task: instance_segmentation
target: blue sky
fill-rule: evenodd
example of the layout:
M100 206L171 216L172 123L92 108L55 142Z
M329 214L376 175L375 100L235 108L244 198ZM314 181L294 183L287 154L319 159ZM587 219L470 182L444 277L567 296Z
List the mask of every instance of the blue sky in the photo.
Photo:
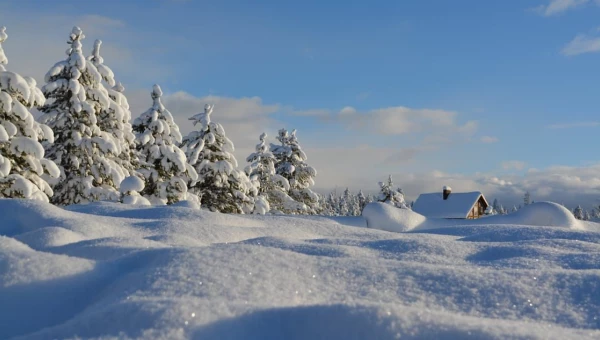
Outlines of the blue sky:
M133 109L144 109L146 92L155 81L162 85L182 120L204 101L222 102L222 121L241 154L251 149L262 128L273 134L277 127L296 128L301 142L323 178L317 186L375 189L377 180L391 172L410 197L452 182L458 191L478 189L506 200L518 200L525 189L543 198L600 202L600 174L595 144L599 126L598 68L600 56L600 0L532 0L486 1L475 0L355 1L236 1L14 1L10 0L0 5L0 25L6 25L10 38L4 46L10 62L21 73L32 71L41 84L45 70L63 57L64 41L71 26L78 24L89 34L83 48L90 48L95 37L104 40L105 59L128 88ZM592 188L582 194L583 184Z

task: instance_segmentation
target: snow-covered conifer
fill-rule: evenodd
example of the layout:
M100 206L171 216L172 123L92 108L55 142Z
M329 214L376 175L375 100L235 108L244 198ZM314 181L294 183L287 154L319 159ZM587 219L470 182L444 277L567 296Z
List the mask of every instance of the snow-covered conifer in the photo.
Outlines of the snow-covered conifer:
M28 77L23 77L18 74L7 71L5 66L8 62L1 45L8 37L4 27L0 27L0 198L20 198L41 200L47 202L53 194L51 187L43 178L47 176L57 178L60 172L55 163L44 158L45 153L41 141L53 142L53 134L49 127L36 122L29 110L30 108L44 103L44 97L42 93L36 86L35 79Z
M583 220L584 218L584 213L582 207L579 205L573 210L573 214L575 218L579 220Z
M255 152L248 156L246 161L250 163L245 169L246 174L251 178L255 178L260 182L259 191L259 195L267 198L271 209L286 214L295 214L303 212L307 208L304 204L296 201L289 197L288 192L290 186L288 180L282 176L275 173L275 164L276 160L273 154L267 149L266 142L267 135L264 133L259 137L260 141L256 146Z
M358 204L360 211L359 215L362 214L362 210L363 210L367 203L367 198L364 194L362 190L360 190L357 197L358 203Z
M390 174L387 182L379 182L380 189L380 193L378 197L378 201L390 204L402 209L410 209L410 207L406 204L402 190L399 188L395 190L393 188L393 182L392 177Z
M194 168L188 164L186 155L178 146L182 139L179 129L170 113L161 102L162 91L159 85L154 85L151 95L153 103L150 108L134 121L133 129L136 134L136 146L140 159L140 166L139 173L145 178L145 186L141 194L155 205L170 204L183 200L197 200L196 196L188 194L188 183L194 184L198 177Z
M351 200L351 196L350 192L348 188L346 188L343 193L340 199L339 204L339 208L340 216L346 216L350 215L351 211L351 204L352 204Z
M492 207L496 212L500 213L499 204L497 199L494 199L493 204L492 202Z
M107 106L102 107L97 114L98 126L101 130L110 134L113 138L118 149L116 150L117 156L113 159L120 165L132 176L139 166L139 162L135 148L135 135L132 130L131 119L131 115L128 102L124 94L124 88L122 84L115 81L115 77L113 72L109 67L104 64L104 59L100 54L101 40L96 40L91 55L87 58L97 69L103 80L110 100Z
M225 135L225 131L221 125L211 121L211 115L213 111L213 106L206 104L204 112L190 118L195 124L199 124L199 129L189 134L180 145L189 156L189 164L198 172L198 181L190 186L190 191L201 197L202 207L215 211L226 213L251 213L254 209L255 198L258 193L258 185L242 171L237 170L238 163L233 154L234 146L230 139Z
M527 191L524 195L523 201L524 199L524 204L525 206L531 204L531 200L530 193Z
M5 65L9 62L5 54L3 49L2 44L7 40L8 36L6 33L6 27L2 26L4 27L0 27L0 71L6 71Z
M127 171L114 160L118 155L119 147L110 134L101 130L97 124L97 114L110 105L110 100L107 92L101 82L101 75L93 64L86 61L83 55L81 41L85 36L79 27L74 27L69 38L70 47L67 51L67 59L56 63L45 76L46 84L42 89L47 99L45 104L38 109L43 113L39 121L46 124L54 131L55 142L46 146L47 157L55 162L61 168L61 177L55 185L52 200L54 204L65 205L100 200L118 200L120 195L117 189L121 182L127 175Z
M306 163L307 157L299 144L296 134L296 129L290 133L285 129L281 129L278 133L277 139L280 143L280 145L271 144L270 149L277 160L275 166L277 174L282 176L287 179L290 185L289 194L295 201L305 204L307 207L307 213L314 214L320 211L318 195L310 189L314 184L314 179L318 172Z

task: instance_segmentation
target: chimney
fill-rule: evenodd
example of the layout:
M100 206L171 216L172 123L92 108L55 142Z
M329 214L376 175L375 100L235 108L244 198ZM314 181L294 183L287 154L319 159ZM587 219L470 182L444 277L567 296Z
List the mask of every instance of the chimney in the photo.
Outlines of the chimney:
M444 186L443 189L443 200L447 200L449 196L451 193L452 189L450 187L446 186Z

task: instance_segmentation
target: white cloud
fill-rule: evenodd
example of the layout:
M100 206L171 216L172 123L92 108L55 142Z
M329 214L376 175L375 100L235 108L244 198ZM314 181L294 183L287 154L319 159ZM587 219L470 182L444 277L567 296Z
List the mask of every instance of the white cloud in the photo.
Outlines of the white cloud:
M509 160L511 161L506 161L501 164L503 169L506 170L523 170L526 166L526 162L522 161L514 160Z
M496 143L500 140L496 137L490 136L482 136L480 140L481 142L487 144Z
M562 49L561 54L568 56L574 56L587 53L591 53L600 52L600 35L597 35L597 29L595 34L579 34L570 42Z
M459 134L464 136L471 135L477 130L478 126L477 121L468 121L464 123L459 123L457 119L458 113L453 111L449 111L436 109L414 109L400 106L377 109L361 112L352 107L348 106L337 112L325 109L298 111L290 112L295 115L320 117L323 121L333 122L337 122L349 128L365 131L375 134L394 136L410 134L425 133Z
M539 6L535 9L538 13L544 16L551 16L559 14L582 6L588 4L591 0L551 0L547 5L543 5Z

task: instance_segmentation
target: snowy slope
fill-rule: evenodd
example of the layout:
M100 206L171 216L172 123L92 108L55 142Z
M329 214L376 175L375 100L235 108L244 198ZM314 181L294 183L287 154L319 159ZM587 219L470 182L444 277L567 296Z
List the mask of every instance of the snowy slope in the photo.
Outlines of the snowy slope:
M600 339L600 237L595 224L582 224L576 228L525 226L487 218L461 226L432 221L407 233L393 233L367 228L364 218L340 218L225 215L178 207L143 208L104 203L62 209L39 201L0 200L0 330L0 339L103 338L190 339L364 339L427 338L431 339L480 338Z

